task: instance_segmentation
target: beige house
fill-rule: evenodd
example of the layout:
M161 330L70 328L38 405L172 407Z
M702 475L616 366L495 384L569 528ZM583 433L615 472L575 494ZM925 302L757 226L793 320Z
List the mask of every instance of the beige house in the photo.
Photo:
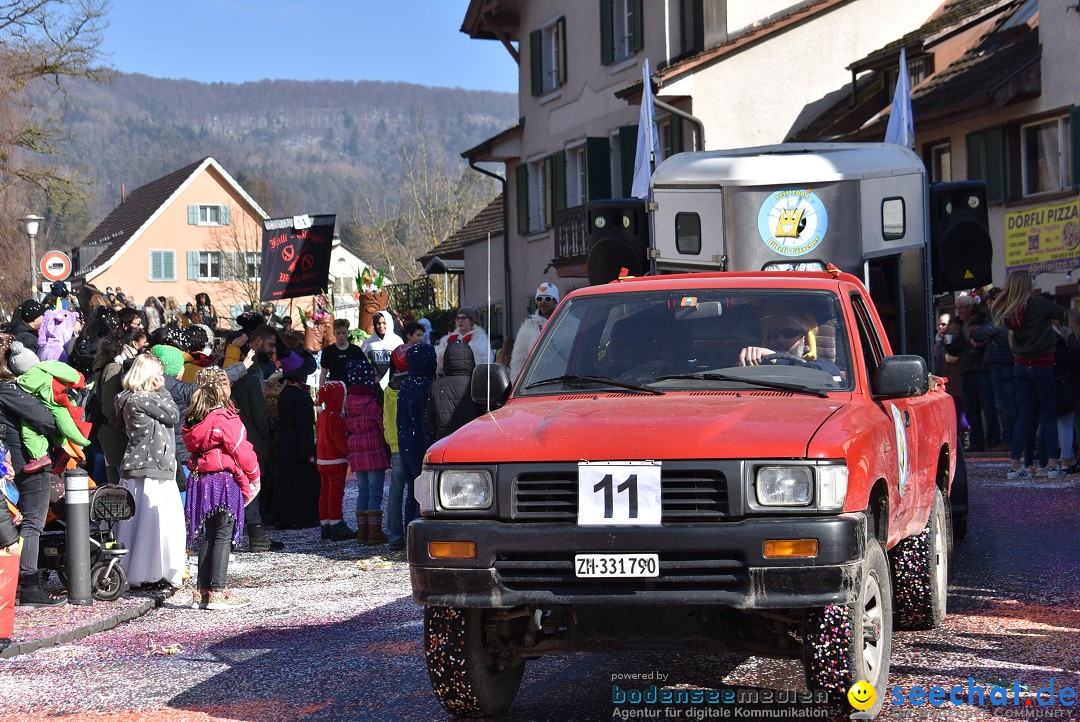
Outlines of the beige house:
M208 293L223 323L257 302L264 211L217 161L208 157L132 191L72 252L74 285L91 284L102 290L120 288L140 306L147 296L175 297L181 307L199 292Z
M1080 44L1080 10L1077 5L1031 0L970 0L946 3L917 30L901 36L851 65L855 88L849 83L843 101L833 104L796 133L797 140L881 140L887 122L901 48L905 48L911 84L916 150L922 155L932 181L986 180L989 231L994 242L993 279L1000 286L1009 270L1024 269L1036 274L1036 285L1057 295L1060 300L1080 307L1080 286L1073 282L1080 267L1080 89L1076 66Z
M461 28L469 37L502 42L508 51L507 62L518 63L520 123L462 154L471 162L504 164L509 211L508 233L501 253L508 289L492 300L509 309L507 328L515 328L526 315L530 299L539 281L556 281L563 293L586 284L585 202L630 195L644 60L649 59L658 104L657 120L663 157L685 150L781 143L820 100L850 81L849 65L897 37L919 27L942 0L833 0L736 2L732 0L530 0L471 0ZM475 269L467 264L465 288Z

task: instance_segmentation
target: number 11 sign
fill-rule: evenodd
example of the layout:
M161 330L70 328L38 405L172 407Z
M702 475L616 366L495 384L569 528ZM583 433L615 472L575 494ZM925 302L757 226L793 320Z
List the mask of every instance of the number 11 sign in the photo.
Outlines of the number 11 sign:
M652 461L628 462L579 462L578 510L578 524L584 526L620 525L657 526L661 524L662 505L661 498L661 463Z

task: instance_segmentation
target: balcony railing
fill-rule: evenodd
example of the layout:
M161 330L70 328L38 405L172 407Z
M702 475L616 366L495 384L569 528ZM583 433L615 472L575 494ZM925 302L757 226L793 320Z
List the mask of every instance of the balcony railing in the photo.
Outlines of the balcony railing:
M555 211L553 215L554 245L554 259L556 263L562 262L579 261L587 257L588 249L587 239L588 231L588 223L585 205Z

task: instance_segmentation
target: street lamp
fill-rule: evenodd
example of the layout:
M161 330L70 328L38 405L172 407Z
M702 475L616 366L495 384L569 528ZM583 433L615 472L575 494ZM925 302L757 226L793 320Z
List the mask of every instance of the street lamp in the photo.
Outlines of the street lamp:
M36 250L36 236L39 230L40 222L45 219L40 216L31 214L26 216L21 219L24 224L30 242L31 294L31 298L37 300L38 291L37 280L38 272Z

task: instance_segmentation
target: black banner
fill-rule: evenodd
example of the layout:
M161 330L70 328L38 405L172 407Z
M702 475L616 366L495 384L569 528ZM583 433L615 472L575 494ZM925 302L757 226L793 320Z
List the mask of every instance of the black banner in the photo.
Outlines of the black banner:
M266 220L264 224L260 292L260 301L265 302L316 294L327 290L333 234L336 218L334 214L329 215L301 216Z

